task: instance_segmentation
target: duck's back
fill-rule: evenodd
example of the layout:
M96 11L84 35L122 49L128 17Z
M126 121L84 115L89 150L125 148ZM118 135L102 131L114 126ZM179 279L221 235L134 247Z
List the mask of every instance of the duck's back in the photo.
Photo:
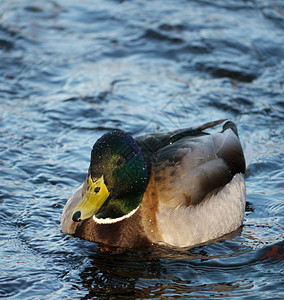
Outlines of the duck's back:
M245 199L245 187L242 173L245 173L245 162L242 149L234 123L228 122L223 127L223 131L213 135L205 134L202 130L206 124L191 131L187 130L173 133L171 141L156 150L151 161L151 173L149 181L149 187L144 196L143 203L150 203L154 192L159 204L156 208L155 223L159 234L153 235L153 239L159 239L163 242L180 247L198 244L220 236L236 229L241 225L244 213ZM210 128L219 122L212 122ZM174 138L178 133L179 137Z

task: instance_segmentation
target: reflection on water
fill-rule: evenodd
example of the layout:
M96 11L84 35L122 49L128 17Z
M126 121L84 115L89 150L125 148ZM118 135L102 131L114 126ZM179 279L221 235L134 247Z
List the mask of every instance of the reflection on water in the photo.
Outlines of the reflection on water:
M1 258L0 275L0 296L20 299L107 298L127 297L132 298L172 297L194 298L257 297L262 299L283 297L283 177L283 109L284 7L282 1L160 1L72 1L22 1L12 0L0 3L0 207L1 224L0 229ZM60 216L66 200L85 178L91 148L96 139L109 129L120 128L136 136L143 133L175 129L223 118L234 119L238 124L240 136L251 145L253 157L246 174L247 200L244 226L237 231L209 244L190 249L172 249L156 246L139 253L127 251L107 252L98 245L64 235L60 231Z
M98 253L90 255L90 266L85 268L80 275L84 286L89 293L83 298L109 296L134 296L138 298L149 297L171 297L181 295L189 297L193 297L200 295L209 297L213 294L225 297L228 296L244 296L249 295L249 290L254 287L254 280L247 275L247 273L253 274L258 272L258 266L254 265L262 261L269 266L283 256L284 244L280 243L277 245L265 247L256 255L246 247L242 247L233 241L225 241L221 248L214 245L206 247L201 247L190 250L179 251L172 251L167 248L156 248L149 252L143 253L136 253L126 252L118 254L102 253ZM214 252L213 256L210 252Z

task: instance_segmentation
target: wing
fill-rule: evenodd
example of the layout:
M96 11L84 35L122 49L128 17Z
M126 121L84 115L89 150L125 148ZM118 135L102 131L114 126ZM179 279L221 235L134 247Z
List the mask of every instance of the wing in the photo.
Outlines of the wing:
M159 190L160 200L171 206L186 205L195 205L200 203L208 197L222 188L231 180L236 173L245 172L245 160L235 124L231 122L227 122L223 127L223 131L214 135L210 135L203 132L203 128L209 128L207 124L213 124L213 126L221 122L216 122L208 123L195 129L186 135L187 130L181 131L172 135L176 140L157 150L152 160L152 172L151 176L154 176L155 183Z
M186 137L187 138L203 136L208 134L204 132L204 130L218 125L224 122L226 120L219 120L211 122L198 126L194 127L190 127L173 131L166 132L160 133L154 133L141 136L135 138L136 141L143 154L146 161L149 172L149 177L151 172L150 171L157 152L161 149L169 145L173 144Z

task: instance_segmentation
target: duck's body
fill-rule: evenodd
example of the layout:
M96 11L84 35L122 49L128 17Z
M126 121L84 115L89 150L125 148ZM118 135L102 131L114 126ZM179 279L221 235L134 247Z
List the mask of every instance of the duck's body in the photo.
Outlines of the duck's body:
M81 218L82 198L86 192L88 179L79 188L68 201L63 211L61 224L62 231L90 241L101 242L108 245L120 247L133 248L142 247L152 243L162 243L177 247L190 247L214 239L237 229L242 223L245 206L245 185L244 181L245 163L243 152L234 123L228 121L223 127L222 132L210 135L202 130L218 125L224 121L216 121L197 127L165 133L160 133L137 137L136 143L133 147L140 152L133 157L139 157L139 164L133 164L134 168L126 170L126 174L132 178L136 176L135 168L139 167L139 174L144 186L139 191L142 200L137 200L131 209L122 214L122 208L116 209L121 198L131 199L123 196L114 182L112 176L107 174L110 168L99 164L97 169L103 168L97 172L94 164L100 155L92 159L89 174L90 178L96 177L95 182L99 182L98 178L104 176L106 184L110 191L104 198L108 199L102 207L95 210L94 214L86 214L85 219ZM129 185L130 189L140 180L136 179ZM93 148L100 152L102 148L98 142L98 147ZM141 165L144 171L147 167L147 173L140 173ZM103 147L108 146L110 142L106 142ZM145 165L141 164L141 156ZM119 131L118 135L124 134Z

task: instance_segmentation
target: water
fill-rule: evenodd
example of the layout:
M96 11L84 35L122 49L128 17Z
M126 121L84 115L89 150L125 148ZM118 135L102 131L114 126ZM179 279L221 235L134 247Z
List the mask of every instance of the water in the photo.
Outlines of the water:
M219 1L95 1L87 0L45 1L12 0L0 2L0 214L1 218L0 235L0 296L15 299L44 299L135 298L210 298L279 299L284 297L283 236L283 185L284 53L284 6L282 0ZM94 244L60 233L60 216L66 200L83 181L88 167L90 151L94 141L109 129L119 128L136 135L148 132L175 129L221 118L228 118L237 121L241 137L253 147L253 159L247 171L247 202L244 225L240 230L210 244L192 249L177 250L155 247L147 252L104 253Z

